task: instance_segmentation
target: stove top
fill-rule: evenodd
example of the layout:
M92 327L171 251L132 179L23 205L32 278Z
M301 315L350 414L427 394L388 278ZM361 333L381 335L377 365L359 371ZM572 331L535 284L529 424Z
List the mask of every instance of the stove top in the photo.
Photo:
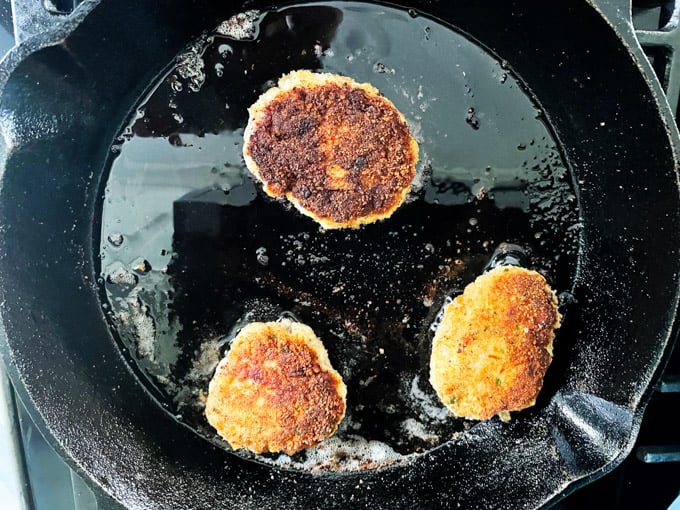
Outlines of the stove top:
M622 464L606 475L569 495L552 508L568 510L594 507L603 510L663 509L680 510L680 436L676 414L680 404L680 345L670 358L660 384L656 387L647 408L633 452ZM68 467L42 437L16 396L0 365L0 499L5 510L123 510L120 505L93 492L79 475ZM667 95L673 112L677 112L680 96L680 0L633 0L633 25L635 33ZM42 0L42 6L38 0L0 0L0 56L5 55L8 50L46 25L50 16L63 16L72 11L83 0Z

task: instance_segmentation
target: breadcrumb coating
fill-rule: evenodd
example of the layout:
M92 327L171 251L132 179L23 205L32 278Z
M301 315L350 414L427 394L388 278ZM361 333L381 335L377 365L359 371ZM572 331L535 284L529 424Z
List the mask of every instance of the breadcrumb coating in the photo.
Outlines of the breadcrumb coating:
M534 271L518 267L500 266L480 276L445 308L443 318L434 336L430 364L430 381L441 400L455 416L484 421L496 415L507 421L511 413L534 405L537 396L542 387L545 374L552 360L552 349L555 330L559 327L561 319L557 306L557 298L542 275Z
M389 217L402 203L410 190L418 157L418 145L411 135L404 117L376 88L366 83L360 84L349 78L331 74L295 71L281 77L277 86L268 90L249 109L249 121L244 134L244 157L247 167L263 184L264 191L272 197L284 196L304 214L312 218L325 228L353 228Z

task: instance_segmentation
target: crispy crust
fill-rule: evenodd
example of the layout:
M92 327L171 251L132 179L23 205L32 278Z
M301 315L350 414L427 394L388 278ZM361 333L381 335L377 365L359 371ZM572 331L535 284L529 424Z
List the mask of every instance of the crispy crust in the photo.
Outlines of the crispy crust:
M228 353L218 366L210 383L205 412L208 421L234 449L245 448L256 453L269 452L283 452L291 454L315 445L335 432L345 413L346 388L341 377L332 367L323 344L308 326L285 319L279 322L251 323L244 327L234 340Z
M552 360L552 347L555 329L560 325L561 317L557 309L557 298L543 277L537 272L517 267L498 267L480 276L445 308L443 319L435 334L430 363L430 381L442 401L455 416L483 421L497 415L508 421L510 412L524 409L533 405L542 386L545 373Z
M249 121L244 134L244 159L249 170L263 182L264 192L274 197L285 196L304 214L311 217L325 228L352 228L389 217L401 204L410 190L418 157L418 145L411 136L403 115L370 84L361 84L343 76L305 71L295 71L281 77L277 87L270 88L249 109Z

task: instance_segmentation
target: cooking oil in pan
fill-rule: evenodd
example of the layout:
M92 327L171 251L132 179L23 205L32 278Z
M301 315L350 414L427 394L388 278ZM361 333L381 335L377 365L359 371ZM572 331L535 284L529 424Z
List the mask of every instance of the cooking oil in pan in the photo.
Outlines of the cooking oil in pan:
M538 104L504 63L453 29L413 12L371 4L334 2L293 6L270 12L249 11L224 22L216 30L189 45L133 111L129 123L111 148L114 153L103 201L100 243L102 297L115 337L146 384L177 419L211 441L222 444L203 417L203 400L212 371L240 327L247 322L273 320L290 313L316 330L348 387L348 411L338 433L318 447L294 456L257 456L257 460L289 468L343 470L378 468L422 454L465 431L472 424L450 417L429 385L428 362L433 323L442 304L483 271L498 244L510 241L526 250L532 266L545 274L558 292L569 291L576 266L579 229L577 201L570 174ZM248 106L283 74L297 68L339 73L375 85L404 113L420 146L419 172L408 200L390 219L357 230L325 231L284 203L267 198L244 168L241 153Z

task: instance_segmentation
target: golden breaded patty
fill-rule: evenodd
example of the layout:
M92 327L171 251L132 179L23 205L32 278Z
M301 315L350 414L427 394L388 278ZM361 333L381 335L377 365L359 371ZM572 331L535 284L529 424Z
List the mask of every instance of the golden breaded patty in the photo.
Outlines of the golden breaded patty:
M445 308L443 318L434 336L430 364L430 381L442 401L455 416L483 421L497 415L508 421L510 411L517 411L533 405L542 386L545 373L552 360L552 347L555 329L559 327L561 319L555 294L541 275L534 271L518 267L500 266L480 276Z
M248 169L263 182L264 191L272 197L284 196L304 214L311 217L326 229L355 227L389 217L401 204L410 190L418 157L418 145L411 135L403 115L372 85L357 83L349 78L331 74L295 71L281 77L277 86L266 91L249 109L249 121L245 130L243 155Z
M210 383L205 412L208 421L234 449L245 448L255 453L270 452L283 452L291 454L315 445L335 432L345 413L346 387L341 377L332 367L323 344L308 326L285 319L279 322L253 323L246 325L235 338L228 353L218 366Z

